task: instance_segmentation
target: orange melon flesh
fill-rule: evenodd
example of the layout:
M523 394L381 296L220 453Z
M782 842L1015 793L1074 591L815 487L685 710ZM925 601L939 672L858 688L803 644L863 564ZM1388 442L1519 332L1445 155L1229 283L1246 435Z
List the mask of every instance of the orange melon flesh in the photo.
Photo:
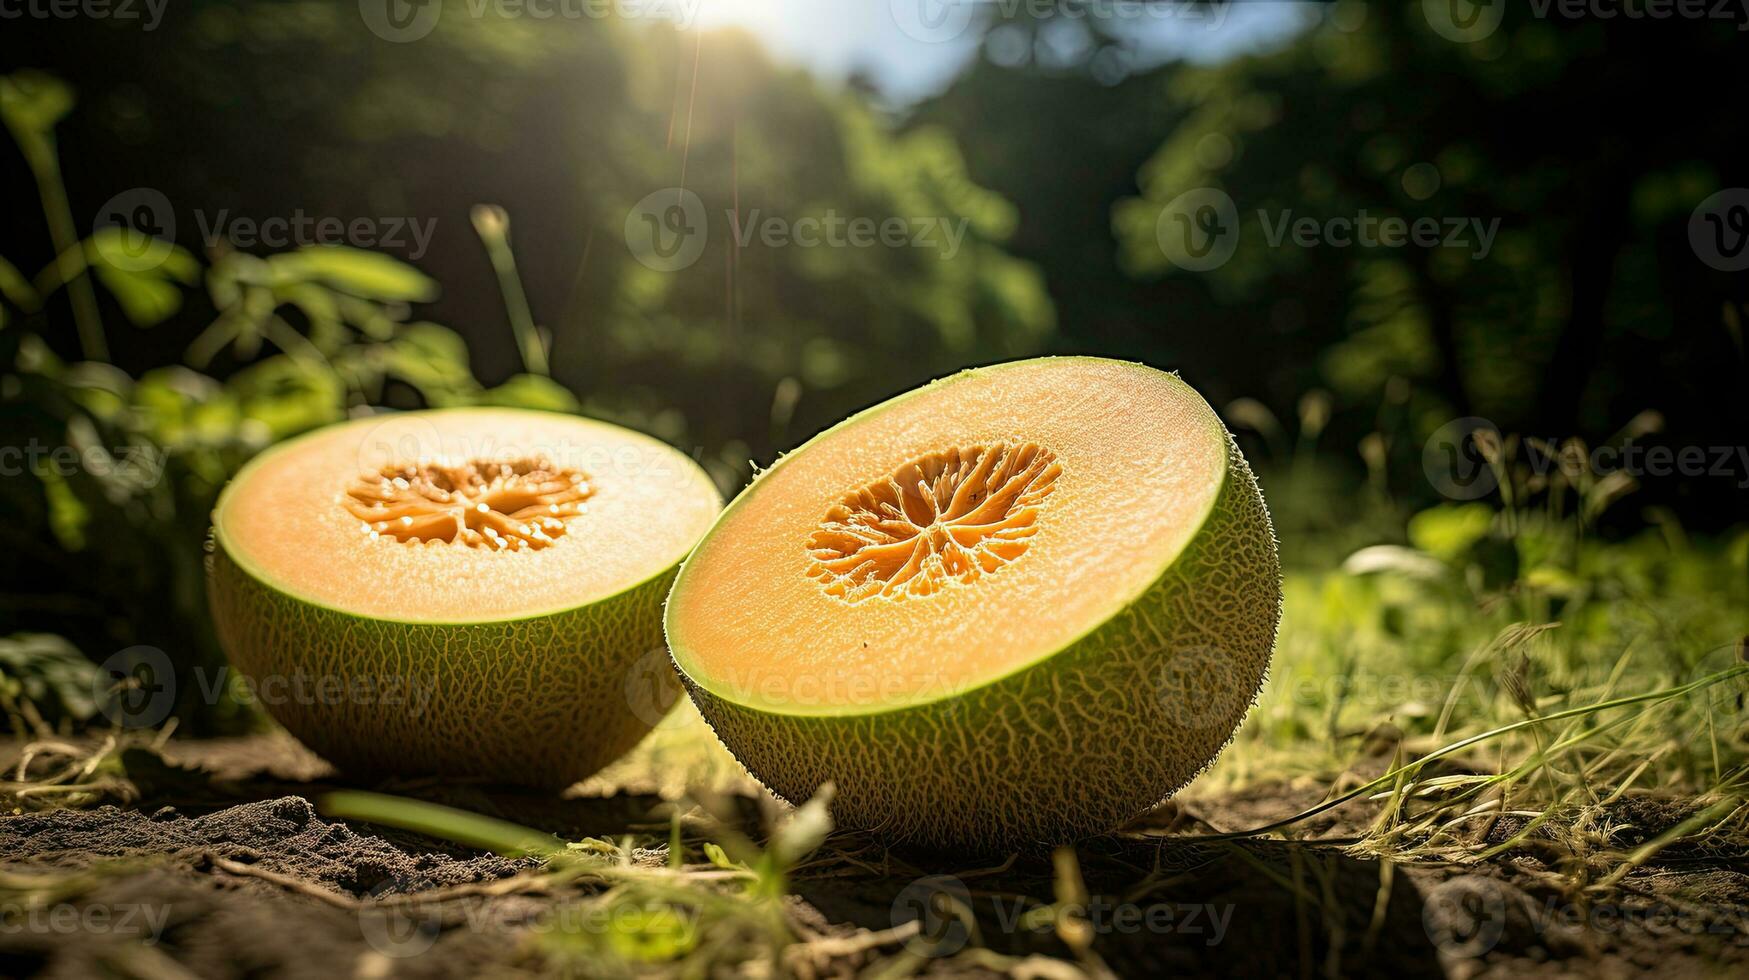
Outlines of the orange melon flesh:
M215 510L215 534L226 554L252 576L299 600L369 619L424 623L515 621L592 604L673 568L710 524L719 506L716 491L702 470L664 444L629 430L575 416L484 407L375 417L323 429L272 450L243 469ZM549 547L475 548L442 539L413 544L372 535L347 493L381 468L425 459L454 462L536 458L578 475L586 492Z
M713 521L721 500L709 478L691 459L655 440L605 423L556 414L508 409L455 409L376 417L333 426L266 450L237 475L216 504L207 589L217 635L231 662L262 696L260 702L285 728L352 779L432 775L555 788L583 779L632 748L659 718L676 684L665 658L661 608L680 561Z
M1231 440L1203 399L1174 376L1138 365L1091 358L1047 358L982 369L948 378L851 418L779 462L734 502L685 566L670 601L668 631L676 662L690 682L730 702L771 713L797 715L865 714L941 700L1013 674L1070 646L1144 594L1199 532L1224 486ZM914 484L951 470L937 504L959 504L973 530L935 529L967 545L1007 532L972 559L977 569L941 572L913 592L929 552L889 526L867 550L835 563L817 546L837 541L850 551L870 524L822 536L830 512L868 514L895 500L889 477L903 473L905 522L917 530L947 513ZM979 480L995 446L1013 456L1028 447L1049 454L1057 470L1029 507L1001 499L981 514L962 488ZM906 579L883 593L872 580ZM950 550L964 566L967 552Z

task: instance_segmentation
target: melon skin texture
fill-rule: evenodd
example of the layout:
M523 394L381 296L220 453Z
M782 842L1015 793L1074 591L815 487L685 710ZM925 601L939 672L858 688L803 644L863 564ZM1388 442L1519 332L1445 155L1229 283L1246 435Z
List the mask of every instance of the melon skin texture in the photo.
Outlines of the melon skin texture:
M632 749L652 727L627 698L628 679L648 652L662 649L661 609L675 570L583 608L535 618L491 623L431 624L390 622L355 616L295 598L252 578L220 546L209 557L209 600L220 642L277 722L352 779L433 774L558 790L592 774ZM650 704L667 704L676 684L666 669L632 681L655 684ZM317 683L363 687L380 678L392 679L380 693L324 695ZM299 697L286 685L295 678L315 679Z
M1198 532L1155 581L1122 609L1058 651L994 681L918 705L844 715L762 710L722 696L689 675L671 595L668 614L669 637L683 685L721 741L773 793L792 804L805 801L830 782L837 788L831 808L838 826L876 831L888 840L935 848L998 851L1107 833L1161 802L1206 768L1230 741L1266 677L1281 609L1281 576L1274 531L1256 480L1231 436L1221 427L1227 449L1222 484ZM1211 425L1219 419L1197 398ZM687 588L684 568L675 595Z
M256 702L294 736L353 780L434 776L554 789L583 780L634 747L679 693L665 653L661 606L682 561L719 512L722 500L707 474L686 456L649 436L581 417L498 407L384 414L331 426L274 446L244 465L215 505L207 565L208 600L218 639Z

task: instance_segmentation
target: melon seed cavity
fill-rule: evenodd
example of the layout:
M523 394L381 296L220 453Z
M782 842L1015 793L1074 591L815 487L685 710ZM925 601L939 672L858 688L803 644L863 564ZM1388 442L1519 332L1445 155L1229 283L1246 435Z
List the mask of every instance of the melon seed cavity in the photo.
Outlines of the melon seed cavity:
M1037 530L1040 512L1062 471L1054 453L1032 443L1016 446L1001 444L942 450L907 462L889 475L850 492L827 512L821 527L811 535L807 545L812 559L808 572L833 596L852 603L876 597L892 599L933 594L952 584L972 584L1022 556Z
M378 473L361 476L348 490L344 504L372 538L389 537L404 543L454 543L497 551L539 550L551 546L566 533L567 521L583 513L594 490L584 473L535 457L455 463L425 458L411 465L387 466Z

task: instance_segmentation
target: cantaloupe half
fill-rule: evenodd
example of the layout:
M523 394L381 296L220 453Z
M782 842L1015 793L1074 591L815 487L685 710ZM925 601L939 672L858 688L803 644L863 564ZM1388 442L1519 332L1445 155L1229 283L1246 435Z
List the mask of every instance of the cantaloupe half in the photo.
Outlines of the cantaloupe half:
M780 798L800 802L834 782L838 823L928 845L989 848L1067 839L1112 829L1167 797L1207 765L1230 739L1264 680L1279 616L1281 575L1270 520L1252 473L1213 409L1175 374L1106 359L1071 357L1020 361L961 373L868 409L787 454L734 501L682 568L665 619L672 655L693 700L726 747Z
M663 646L660 608L678 565L720 511L720 495L693 460L652 438L606 423L552 413L482 408L392 414L336 425L274 447L248 463L223 492L214 512L208 595L221 643L257 698L286 729L352 777L439 774L553 788L585 777L631 748L658 718L659 685L674 687Z

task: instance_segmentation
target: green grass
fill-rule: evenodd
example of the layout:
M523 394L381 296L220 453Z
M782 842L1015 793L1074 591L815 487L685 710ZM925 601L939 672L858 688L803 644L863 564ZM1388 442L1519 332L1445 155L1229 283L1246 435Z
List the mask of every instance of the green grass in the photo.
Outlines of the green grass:
M1448 504L1410 517L1397 544L1364 548L1346 560L1290 563L1281 636L1270 679L1232 747L1180 797L1182 807L1213 815L1175 840L1213 843L1265 836L1402 865L1472 866L1507 857L1534 856L1546 884L1566 894L1600 896L1668 852L1749 854L1749 670L1743 646L1749 627L1749 534L1699 541L1665 530L1611 543L1590 534L1580 518L1559 513L1544 494L1536 505ZM422 802L360 793L334 794L321 802L329 815L412 830L475 847L537 857L543 865L514 887L560 892L550 914L610 923L611 929L542 929L525 955L542 964L614 961L633 973L658 963L706 973L711 965L759 960L779 972L806 971L846 956L870 959L876 972L903 975L923 966L931 950L906 929L821 933L785 899L794 876L977 870L906 866L868 835L831 835L823 799L778 820L761 846L745 837L728 799L757 794L757 786L717 743L689 704L683 703L636 751L583 786L584 794L651 793L675 801L670 825L609 839L562 842L538 831ZM163 735L115 732L93 750L46 736L31 751L54 762L33 778L20 769L0 789L14 809L83 805L131 798L120 752ZM1050 922L1083 973L1099 974L1098 955L1060 914L1080 888L1075 849L1062 849L1056 859L1056 903L1037 904L1027 914ZM1301 801L1264 820L1242 825L1218 814L1234 795ZM975 944L953 957L957 966L1005 967L1013 962ZM1343 815L1337 831L1315 819Z

